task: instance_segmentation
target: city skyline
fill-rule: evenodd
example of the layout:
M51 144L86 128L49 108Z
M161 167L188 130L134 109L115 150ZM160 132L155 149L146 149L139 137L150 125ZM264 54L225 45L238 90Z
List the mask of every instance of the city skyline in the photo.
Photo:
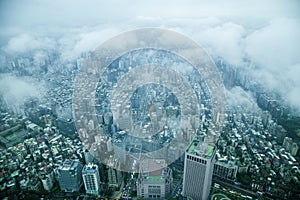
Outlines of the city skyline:
M296 0L285 1L250 1L218 0L214 3L189 0L185 3L177 0L171 2L99 1L44 1L32 0L26 4L14 0L0 2L0 198L30 199L34 198L45 199L186 199L203 200L212 199L298 199L300 188L300 122L300 79L298 75L300 71L300 17L299 13L300 5Z

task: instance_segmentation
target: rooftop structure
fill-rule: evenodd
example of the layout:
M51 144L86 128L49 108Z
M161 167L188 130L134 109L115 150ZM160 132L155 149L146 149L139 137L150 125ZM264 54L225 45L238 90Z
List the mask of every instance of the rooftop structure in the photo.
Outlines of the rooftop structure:
M194 140L189 147L187 151L190 155L191 154L202 157L208 159L212 157L215 149L215 145L214 147L213 144L209 144L200 142L196 140Z
M148 198L157 198L155 199L165 198L167 195L171 190L171 185L173 180L172 175L172 171L167 165L165 160L152 160L149 159L145 160L140 164L139 175L137 182L137 195L141 197Z

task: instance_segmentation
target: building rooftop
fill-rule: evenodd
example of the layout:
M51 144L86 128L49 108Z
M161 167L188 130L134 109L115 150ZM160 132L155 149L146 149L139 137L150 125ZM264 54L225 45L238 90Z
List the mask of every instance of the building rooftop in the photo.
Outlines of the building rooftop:
M165 176L148 176L144 178L146 179L145 180L154 182L165 181Z
M85 165L83 169L83 172L88 173L94 173L98 170L98 166L94 164L90 163L86 165Z
M201 141L194 140L191 144L187 150L188 153L203 157L208 159L211 158L215 149L215 146L211 145L213 144L208 144L204 142L199 142Z
M164 160L158 160L160 159L155 160L147 159L142 162L140 167L142 172L145 174L148 174L148 176L160 176L162 174L162 170L167 167L166 161Z
M61 167L62 170L68 170L75 169L78 165L80 162L77 160L65 160L65 161Z

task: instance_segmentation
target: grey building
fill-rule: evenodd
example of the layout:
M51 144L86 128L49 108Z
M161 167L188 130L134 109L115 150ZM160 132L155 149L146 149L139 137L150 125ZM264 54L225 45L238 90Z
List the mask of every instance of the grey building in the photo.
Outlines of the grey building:
M236 179L237 174L238 170L238 165L237 165L232 161L217 161L214 165L213 175L218 178L233 181L237 180Z
M72 192L79 191L83 183L82 178L82 169L83 167L79 160L66 160L63 164L59 166L57 173L57 176L58 180L61 190L63 190L66 192Z
M118 189L120 186L122 182L122 174L120 170L121 168L121 164L118 158L116 157L111 156L108 161L107 163L108 171L108 183L109 187L112 187Z

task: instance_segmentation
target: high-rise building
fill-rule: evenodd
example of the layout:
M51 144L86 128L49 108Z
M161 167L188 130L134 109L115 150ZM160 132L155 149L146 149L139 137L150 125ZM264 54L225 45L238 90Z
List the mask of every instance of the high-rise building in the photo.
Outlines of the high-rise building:
M291 152L292 156L296 156L299 148L298 144L294 142L292 145L291 150Z
M100 179L98 166L94 164L88 163L90 164L85 165L82 171L82 175L84 183L84 186L87 194L98 195L99 195L100 191Z
M140 165L139 174L137 181L137 195L140 197L147 198L164 199L171 190L171 186L173 181L172 172L172 171L167 165L165 160L154 160L148 159L143 161L142 161Z
M82 165L79 160L67 160L60 166L59 167L57 172L57 176L58 180L61 190L63 190L66 192L70 192L79 191L83 183L82 178Z
M288 137L285 137L283 141L283 145L282 145L289 153L292 147L293 142L292 138Z
M183 195L190 198L195 199L200 199L204 200L208 199L210 191L212 180L213 170L215 159L215 154L216 150L214 145L206 142L202 142L194 140L189 147L185 153L184 169L183 186Z
M118 158L114 156L110 156L110 157L107 163L108 171L108 183L109 187L113 187L117 189L119 188L122 182L122 175L120 169L121 166L119 165L121 164Z
M88 149L85 149L84 152L84 156L85 162L86 164L91 163L93 162L94 158L92 154L90 153Z

